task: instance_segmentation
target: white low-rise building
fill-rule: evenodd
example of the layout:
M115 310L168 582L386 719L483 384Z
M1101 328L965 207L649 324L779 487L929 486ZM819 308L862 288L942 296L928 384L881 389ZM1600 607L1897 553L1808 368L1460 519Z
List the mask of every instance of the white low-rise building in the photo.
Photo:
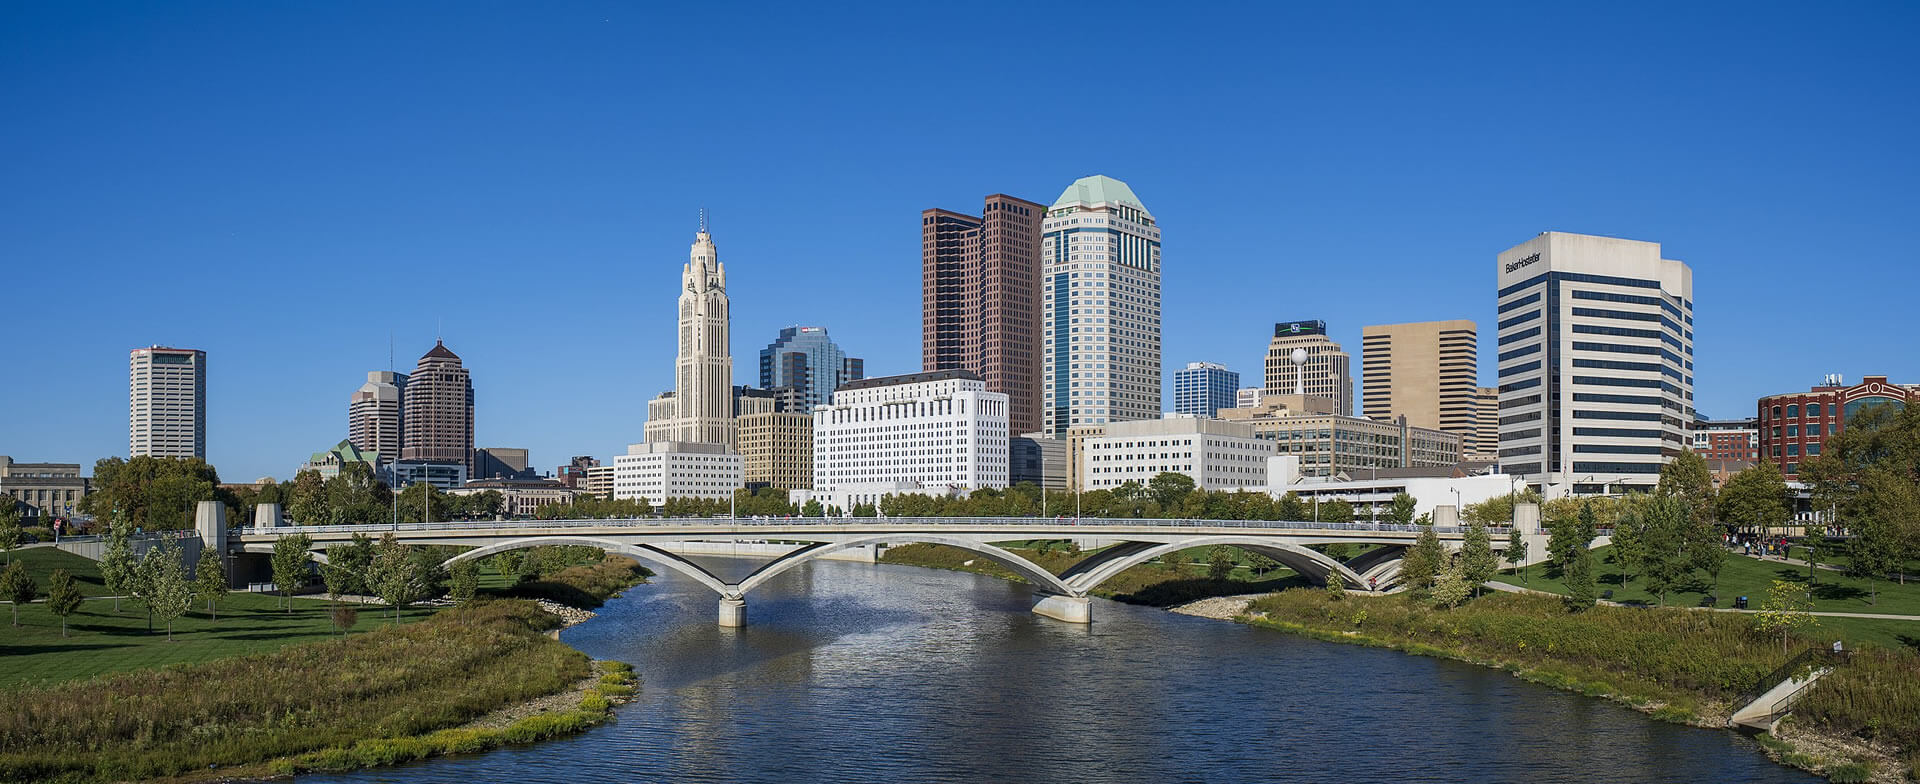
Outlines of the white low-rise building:
M1088 490L1111 489L1130 481L1144 485L1162 472L1182 473L1192 478L1200 490L1257 490L1268 484L1268 458L1277 453L1273 442L1258 438L1250 425L1188 416L1173 416L1157 420L1142 420L1108 423L1104 435L1086 439L1080 453L1082 475Z
M654 506L662 505L669 498L729 498L736 489L744 486L744 458L717 444L666 441L630 445L626 455L617 456L614 461L612 497L616 499L644 499Z
M1432 467L1391 468L1358 471L1353 477L1302 476L1298 455L1277 455L1269 461L1267 492L1277 499L1290 491L1305 501L1343 500L1351 504L1355 521L1373 521L1384 517L1397 493L1405 493L1415 498L1414 516L1432 515L1438 506L1454 507L1456 516L1464 507L1527 489L1521 477L1504 474L1457 475L1455 469Z
M929 495L946 495L990 487L1003 489L1009 481L1009 396L987 390L977 375L963 370L946 370L852 381L834 392L831 404L814 408L814 496L846 508L914 487Z

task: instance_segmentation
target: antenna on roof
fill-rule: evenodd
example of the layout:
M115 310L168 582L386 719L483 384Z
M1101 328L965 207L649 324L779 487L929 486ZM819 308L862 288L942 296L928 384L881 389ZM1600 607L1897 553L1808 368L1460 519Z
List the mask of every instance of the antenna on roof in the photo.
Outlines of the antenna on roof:
M703 207L699 209L699 232L703 234L708 233L708 222L707 209Z
M394 371L394 340L393 331L390 327L389 334L389 372Z

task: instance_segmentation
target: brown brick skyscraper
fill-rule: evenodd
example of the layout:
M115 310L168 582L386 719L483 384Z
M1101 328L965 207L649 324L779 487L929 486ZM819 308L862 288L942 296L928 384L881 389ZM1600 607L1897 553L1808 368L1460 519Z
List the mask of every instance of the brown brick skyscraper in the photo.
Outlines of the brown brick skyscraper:
M1040 430L1042 361L1040 305L1040 244L1045 206L1002 194L987 196L981 217L937 209L923 211L923 371L962 369L979 374L989 391L1008 394L1010 432L1018 434Z

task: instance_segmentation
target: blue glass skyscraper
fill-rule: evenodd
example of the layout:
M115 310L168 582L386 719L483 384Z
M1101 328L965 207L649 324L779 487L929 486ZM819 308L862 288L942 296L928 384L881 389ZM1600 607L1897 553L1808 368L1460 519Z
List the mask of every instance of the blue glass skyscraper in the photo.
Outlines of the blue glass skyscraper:
M1174 383L1175 412L1213 418L1221 408L1232 408L1236 406L1236 395L1239 384L1239 374L1217 364L1202 362L1194 362L1175 372Z
M782 329L777 339L760 351L760 387L765 388L794 387L800 413L811 413L815 406L829 403L834 390L845 383L864 378L864 360L857 358L847 357L841 348L831 341L825 327L795 326Z

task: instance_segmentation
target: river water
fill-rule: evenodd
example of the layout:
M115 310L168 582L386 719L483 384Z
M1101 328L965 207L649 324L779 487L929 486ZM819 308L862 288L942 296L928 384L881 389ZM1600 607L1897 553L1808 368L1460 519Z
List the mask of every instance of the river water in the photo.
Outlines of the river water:
M670 572L602 607L599 617L563 632L563 640L592 656L634 663L643 687L613 722L576 737L524 747L337 776L303 776L301 782L1406 782L1808 782L1819 780L1769 762L1734 733L1672 726L1615 705L1520 681L1497 670L1383 650L1319 642L1268 630L1097 600L1090 628L1033 616L1028 587L974 575L900 566L817 561L788 572L748 596L749 627L723 630L714 623L716 595ZM754 562L713 558L707 565L723 575L748 572Z

